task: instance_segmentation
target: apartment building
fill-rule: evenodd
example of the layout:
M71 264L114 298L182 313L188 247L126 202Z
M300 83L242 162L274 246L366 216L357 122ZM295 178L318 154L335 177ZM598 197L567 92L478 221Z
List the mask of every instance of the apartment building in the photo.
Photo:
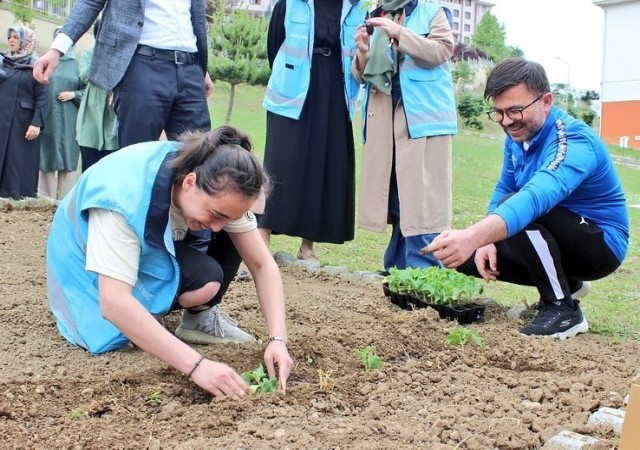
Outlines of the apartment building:
M450 1L440 1L441 4L451 10L453 17L452 30L457 43L469 44L471 37L475 32L476 27L486 12L490 11L495 4L486 1L476 0L454 0Z
M601 124L600 131L602 139L608 144L612 144L640 149L640 60L638 56L638 43L632 36L637 36L638 20L640 16L640 0L593 0L594 4L602 8L605 12L603 62L602 80L600 96L601 104Z

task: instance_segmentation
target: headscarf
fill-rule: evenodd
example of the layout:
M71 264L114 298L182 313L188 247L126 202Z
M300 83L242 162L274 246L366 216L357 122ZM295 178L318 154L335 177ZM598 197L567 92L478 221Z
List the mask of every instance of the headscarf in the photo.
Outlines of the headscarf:
M399 54L395 47L390 43L389 36L381 28L376 28L371 39L371 47L368 60L363 73L363 79L368 82L374 85L382 92L390 95L392 87L392 79L398 70ZM382 7L383 15L395 22L400 22L403 17L404 11L404 7L413 0L384 0Z
M19 49L17 53L13 53L9 51L3 54L4 58L11 61L16 64L29 64L31 58L35 55L38 45L38 41L34 32L29 28L25 26L13 26L8 29L7 34L7 38L9 37L11 32L13 31L17 33L20 43Z

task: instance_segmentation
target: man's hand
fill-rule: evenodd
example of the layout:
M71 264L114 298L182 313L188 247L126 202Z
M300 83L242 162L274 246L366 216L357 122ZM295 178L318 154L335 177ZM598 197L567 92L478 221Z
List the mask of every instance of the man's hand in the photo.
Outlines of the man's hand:
M41 57L36 60L34 64L33 73L34 78L40 83L47 84L49 80L51 74L58 64L59 60L62 55L59 51L54 49L50 49Z
M208 72L207 72L204 79L205 85L205 95L208 97L213 93L214 85L212 81Z
M480 274L485 281L495 281L499 275L497 268L497 250L494 244L489 244L476 250L476 253L474 259L477 269Z
M450 268L454 268L459 266L465 262L472 254L475 248L467 230L449 230L442 233L433 240L431 244L421 250L421 254L431 253L442 262L445 267Z

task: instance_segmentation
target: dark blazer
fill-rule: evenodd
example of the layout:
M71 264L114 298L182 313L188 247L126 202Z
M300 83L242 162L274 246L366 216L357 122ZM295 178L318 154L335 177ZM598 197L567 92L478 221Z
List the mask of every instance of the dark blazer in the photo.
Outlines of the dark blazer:
M120 82L128 67L138 45L144 20L144 0L76 0L62 29L63 33L71 38L75 43L91 27L101 11L103 11L101 24L94 50L94 54L89 73L89 79L96 84L107 90L111 90ZM191 16L193 28L197 41L199 64L203 71L203 77L206 72L208 59L207 46L207 29L204 0L191 0ZM168 30L179 34L180 30Z

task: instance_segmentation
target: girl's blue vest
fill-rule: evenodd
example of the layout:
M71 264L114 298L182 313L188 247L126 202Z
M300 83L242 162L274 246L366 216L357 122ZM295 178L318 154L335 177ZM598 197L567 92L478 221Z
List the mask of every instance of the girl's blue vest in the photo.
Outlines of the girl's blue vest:
M92 166L78 181L73 190L67 194L55 213L47 245L47 276L49 303L61 334L72 343L97 354L116 349L127 344L128 340L115 326L101 316L98 295L98 274L85 270L88 221L88 209L101 208L120 213L137 234L141 245L138 278L131 294L153 315L162 316L168 313L178 291L180 277L170 227L168 223L171 188L171 173L166 167L166 162L174 156L177 144L164 141L139 144L124 149Z
M263 101L263 107L272 113L298 120L304 105L310 82L310 75L314 44L314 1L327 1L325 0L286 0L285 25L286 37L274 60L271 74ZM344 78L345 99L351 118L355 108L355 102L361 85L351 76L351 63L356 51L355 32L358 25L363 23L365 10L358 7L359 0L343 0L341 23L342 66Z
M457 130L457 118L453 86L448 61L434 68L419 67L409 55L404 55L404 60L400 63L399 74L404 109L408 126L409 136L413 139L430 136L455 134ZM428 36L432 19L442 6L436 3L419 0L417 6L405 20L403 25L417 34L424 36ZM363 127L366 123L367 104L369 96L369 86L366 85L363 100Z

